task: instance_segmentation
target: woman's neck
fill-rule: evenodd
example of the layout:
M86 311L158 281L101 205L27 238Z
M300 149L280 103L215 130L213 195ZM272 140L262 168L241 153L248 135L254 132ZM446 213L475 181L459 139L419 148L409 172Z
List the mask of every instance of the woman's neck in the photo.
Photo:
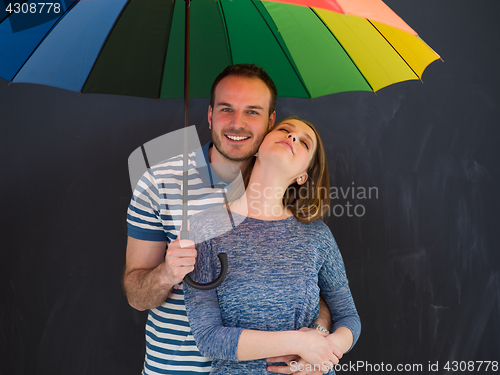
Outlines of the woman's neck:
M283 196L290 183L279 176L282 174L273 169L264 169L257 160L254 167L244 196L236 201L231 206L237 213L246 212L246 216L256 218L263 220L280 220L291 216L291 212L283 206Z

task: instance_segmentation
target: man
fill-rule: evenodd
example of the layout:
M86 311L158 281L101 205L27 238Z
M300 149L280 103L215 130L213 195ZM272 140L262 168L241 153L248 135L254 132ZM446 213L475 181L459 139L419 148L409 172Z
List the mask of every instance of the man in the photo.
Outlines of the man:
M192 241L176 239L181 218L180 204L182 195L182 164L178 156L157 165L144 174L135 191L128 212L129 237L127 245L126 264L123 276L123 285L130 305L139 310L149 310L146 332L147 346L143 374L194 374L210 372L210 359L202 357L195 345L187 320L181 283L185 275L194 269L196 251ZM202 150L190 155L190 186L190 192L209 197L203 207L223 203L222 196L216 198L211 194L215 190L208 174L199 168L209 163L231 163L244 171L257 151L264 137L274 124L276 115L275 110L277 92L274 84L264 70L254 65L241 64L228 67L214 81L208 113L208 121L214 143L203 146ZM325 312L328 317L315 322L330 327L329 311ZM189 216L197 212L196 207L189 207ZM223 171L216 171L223 180ZM322 306L322 314L326 311Z

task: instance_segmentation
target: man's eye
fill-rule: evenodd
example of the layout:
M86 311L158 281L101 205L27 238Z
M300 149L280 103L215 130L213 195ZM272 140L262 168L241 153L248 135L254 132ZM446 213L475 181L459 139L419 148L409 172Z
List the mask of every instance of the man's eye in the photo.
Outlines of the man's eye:
M225 112L229 112L232 110L229 108L223 108L222 111Z

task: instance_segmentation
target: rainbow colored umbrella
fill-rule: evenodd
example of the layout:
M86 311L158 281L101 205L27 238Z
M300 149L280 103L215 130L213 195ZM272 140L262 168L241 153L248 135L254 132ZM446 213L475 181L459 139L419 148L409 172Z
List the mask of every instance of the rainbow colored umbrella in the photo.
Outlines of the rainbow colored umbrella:
M212 81L226 66L239 63L254 63L264 68L275 82L280 96L310 98L347 91L375 91L397 82L421 78L426 66L440 57L419 38L410 27L380 0L282 0L270 1L248 0L99 0L85 1L60 0L56 3L40 3L36 0L29 0L12 5L0 18L0 77L13 82L37 83L85 93L104 93L164 99L185 97L185 128L189 125L189 97L209 97ZM187 229L187 173L185 173L183 227ZM187 230L182 230L181 239L188 238ZM187 155L184 155L184 170L187 171ZM186 137L185 154L188 149Z
M264 67L276 84L280 96L311 98L346 91L376 91L391 84L405 80L420 79L425 68L439 56L420 39L413 30L380 0L299 0L283 1L229 0L191 0L189 86L190 98L208 97L210 86L215 76L229 64L251 62ZM185 1L145 0L105 0L77 1L61 0L59 13L48 14L53 17L44 23L48 8L41 9L37 0L29 0L15 13L5 13L0 25L0 76L8 81L37 83L85 93L104 93L157 98L176 98L184 96L184 35ZM28 13L32 8L39 13ZM289 2L313 7L293 5Z

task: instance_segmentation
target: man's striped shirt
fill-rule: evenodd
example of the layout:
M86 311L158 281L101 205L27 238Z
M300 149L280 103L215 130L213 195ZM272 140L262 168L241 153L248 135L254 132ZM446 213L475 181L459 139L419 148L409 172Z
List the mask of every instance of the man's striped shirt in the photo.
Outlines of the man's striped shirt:
M146 327L146 354L143 375L167 375L209 373L211 369L211 359L203 357L196 346L187 318L181 282L175 287L173 292L162 305L149 311ZM129 206L127 218L129 236L141 240L170 242L176 239L182 219L182 199L183 171L182 154L156 165L148 170L138 183ZM208 158L209 143L200 149L189 154L188 181L188 217L213 206L223 203L222 189L216 187L226 185L209 169Z

